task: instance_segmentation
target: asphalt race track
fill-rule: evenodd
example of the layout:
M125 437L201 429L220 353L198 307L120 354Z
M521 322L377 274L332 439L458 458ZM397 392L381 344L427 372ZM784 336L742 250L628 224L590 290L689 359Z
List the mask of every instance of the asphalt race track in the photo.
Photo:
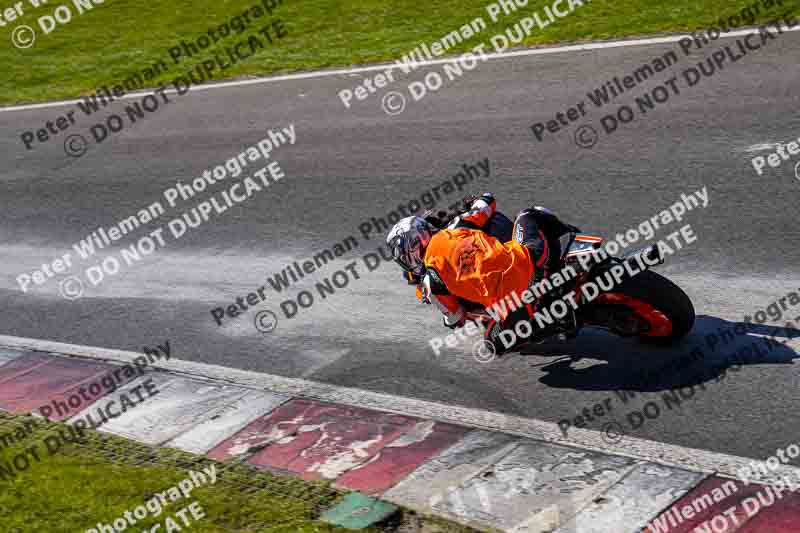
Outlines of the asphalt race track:
M596 430L616 420L630 436L749 457L766 457L787 443L800 441L798 356L800 321L779 333L787 345L771 346L762 359L723 373L718 364L726 352L757 342L766 351L773 327L759 326L711 351L707 335L730 327L800 287L799 179L794 172L800 156L757 174L750 160L800 136L797 60L800 33L793 31L688 88L681 73L733 38L683 56L676 42L501 58L484 62L394 115L383 112L379 93L346 109L336 94L359 83L366 74L338 74L193 91L74 158L64 155L64 135L26 151L19 135L59 116L75 105L0 111L0 147L5 163L0 174L3 334L131 350L169 339L176 357L559 422L611 397L612 411L586 424ZM684 344L668 350L587 330L570 343L548 343L485 365L474 360L469 343L434 354L428 339L447 334L434 309L418 303L394 266L385 262L369 272L362 257L377 250L385 230L364 238L358 226L386 215L486 158L491 170L440 202L442 207L469 192L492 191L509 217L530 204L548 206L566 220L592 233L610 236L639 224L692 192L707 187L710 202L656 235L661 238L689 222L698 238L658 269L689 293L699 314L694 331ZM293 124L297 141L271 153L286 175L272 186L94 286L87 284L82 299L68 300L59 295L59 275L23 293L16 278L62 255L100 226L108 227L157 200L178 181L187 183L275 131ZM681 61L598 110L585 95L615 76L621 77L674 49ZM278 294L267 281L296 261L301 262L353 236L358 246ZM664 366L698 345L705 349L708 371L665 376L662 383L642 382L642 370ZM530 127L586 100L587 116L537 141ZM210 310L227 306L263 286L266 300L217 326ZM634 100L676 75L681 90L643 115ZM622 403L619 391L640 394L660 405L661 414L632 428L628 412L643 406L641 398ZM624 104L635 109L635 119L606 135L600 119ZM279 305L306 289L316 297L312 306L287 319ZM323 299L315 286L338 271L347 272L348 283ZM430 65L399 79L391 89L401 91L443 65ZM162 225L209 196L209 190L173 208L154 223ZM586 123L598 132L597 144L588 149L576 145L576 130ZM257 312L272 310L279 321L272 332L262 333L253 325ZM685 387L681 405L667 409L661 395L676 387ZM103 249L93 260L78 261L72 272L86 279L84 271L112 252ZM800 317L800 305L786 311L777 324ZM87 136L94 119L79 116L79 130ZM143 229L120 241L126 247L147 233ZM119 114L131 99L112 104Z

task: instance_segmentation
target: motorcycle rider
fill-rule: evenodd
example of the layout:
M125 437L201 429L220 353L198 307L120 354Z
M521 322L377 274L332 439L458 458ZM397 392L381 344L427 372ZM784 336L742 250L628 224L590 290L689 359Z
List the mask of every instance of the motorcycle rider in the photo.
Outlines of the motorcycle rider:
M391 229L386 240L393 257L404 271L408 282L417 285L417 297L427 303L435 303L444 315L444 326L454 329L465 324L465 310L458 299L466 300L488 308L514 291L520 296L531 284L542 280L557 269L560 256L559 237L571 228L559 221L555 215L547 209L536 207L520 211L514 223L512 240L503 243L483 230L496 212L496 201L490 192L472 200L468 211L457 217L445 228L438 228L434 223L436 219L413 216L402 219ZM521 320L530 320L536 309L535 305L528 304L501 316L501 322L491 325L486 332L486 340L492 343L498 355L518 346L506 347L498 338L499 332L512 328ZM570 331L575 329L575 313L569 313L562 322L554 325L557 330ZM538 332L540 336L555 332L549 327Z

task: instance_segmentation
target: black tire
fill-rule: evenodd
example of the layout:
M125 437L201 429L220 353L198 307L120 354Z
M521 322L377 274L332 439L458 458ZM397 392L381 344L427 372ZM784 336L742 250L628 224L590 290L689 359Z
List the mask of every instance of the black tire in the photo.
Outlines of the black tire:
M665 337L658 337L640 336L641 341L659 344L670 344L684 337L692 329L695 319L695 310L689 297L681 288L668 279L652 271L649 270L638 274L625 281L617 288L613 292L621 293L642 301L654 307L665 315L672 323L672 333Z

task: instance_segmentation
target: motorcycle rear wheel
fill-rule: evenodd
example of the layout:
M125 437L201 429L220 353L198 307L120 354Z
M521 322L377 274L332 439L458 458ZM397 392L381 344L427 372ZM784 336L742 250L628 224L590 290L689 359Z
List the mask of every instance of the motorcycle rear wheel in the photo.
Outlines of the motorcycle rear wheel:
M695 319L695 311L691 300L681 288L668 279L652 271L645 271L624 281L621 285L610 292L601 294L592 302L595 306L595 316L604 315L610 318L612 331L625 336L638 336L642 341L659 344L671 344L686 336L693 326ZM628 321L623 326L619 321ZM622 313L615 313L615 308ZM598 313L602 307L603 312Z

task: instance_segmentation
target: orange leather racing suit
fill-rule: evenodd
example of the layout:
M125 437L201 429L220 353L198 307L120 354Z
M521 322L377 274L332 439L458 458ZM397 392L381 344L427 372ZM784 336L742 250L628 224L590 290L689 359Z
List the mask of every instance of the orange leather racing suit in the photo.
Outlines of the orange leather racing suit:
M486 193L473 202L470 211L458 217L446 228L435 233L427 246L424 258L426 270L421 286L417 290L418 298L423 299L427 296L445 314L445 325L452 327L463 323L464 310L459 302L459 298L474 302L488 308L514 291L521 294L529 287L537 271L545 267L547 260L547 241L534 223L527 225L528 234L519 226L522 213L514 224L513 239L504 243L481 230L496 212L496 202L491 194Z

